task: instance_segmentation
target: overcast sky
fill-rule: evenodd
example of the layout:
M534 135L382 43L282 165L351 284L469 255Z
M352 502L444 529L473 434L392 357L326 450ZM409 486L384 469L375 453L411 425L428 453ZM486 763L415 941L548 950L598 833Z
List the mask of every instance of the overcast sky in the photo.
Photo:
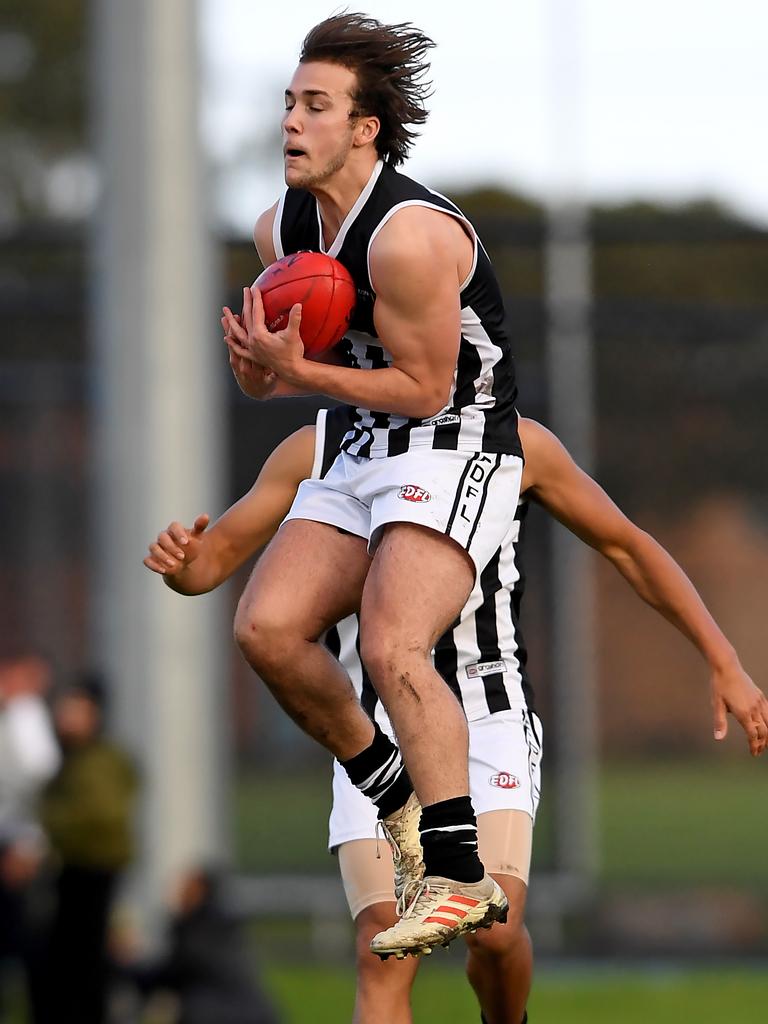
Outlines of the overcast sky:
M384 21L412 20L439 44L433 54L431 116L405 170L431 186L448 189L489 181L542 196L564 176L579 179L588 195L609 201L635 196L674 200L709 194L768 225L768 0L479 0L455 6L443 0L378 0L366 5L349 4ZM239 168L219 181L219 209L226 220L248 231L257 213L277 197L282 186L280 164L264 154L265 143L278 142L283 90L291 75L304 32L339 6L314 0L273 3L256 0L204 0L205 130L212 150Z

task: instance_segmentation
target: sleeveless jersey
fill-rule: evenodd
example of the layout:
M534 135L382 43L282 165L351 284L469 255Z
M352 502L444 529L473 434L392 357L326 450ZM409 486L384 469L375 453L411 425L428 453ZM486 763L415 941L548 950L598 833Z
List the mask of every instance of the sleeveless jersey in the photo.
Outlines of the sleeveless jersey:
M519 549L528 503L521 500L504 542L481 574L461 614L433 649L435 666L460 702L469 721L507 710L534 709L533 695L526 670L527 654L519 626L519 616L525 578L519 562ZM326 633L325 643L347 671L366 712L391 734L391 725L360 658L359 619L353 614ZM353 414L347 406L321 411L317 418L313 477L323 477L335 460Z
M310 191L287 188L278 205L273 227L273 243L278 258L303 250L322 251L339 260L352 275L357 291L357 302L346 337L338 347L348 367L373 369L390 367L393 359L378 337L373 318L375 295L370 273L370 249L378 233L395 213L408 206L428 207L460 220L474 243L473 265L461 288L461 336L456 369L448 403L437 415L425 420L362 408L355 409L352 424L342 444L342 450L361 457L391 457L413 449L444 449L522 455L517 429L515 374L500 288L488 257L471 224L450 200L405 176L380 161L327 251L324 245L319 206Z

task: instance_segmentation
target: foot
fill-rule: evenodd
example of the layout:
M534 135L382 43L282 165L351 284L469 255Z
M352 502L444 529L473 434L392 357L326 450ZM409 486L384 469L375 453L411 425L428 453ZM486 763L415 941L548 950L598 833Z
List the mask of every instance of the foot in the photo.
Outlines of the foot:
M392 851L394 866L395 895L398 902L398 908L401 913L401 899L407 884L411 882L420 882L424 874L423 856L419 831L419 827L422 809L416 794L412 793L402 808L385 818L379 821L379 825Z
M506 922L508 902L502 890L491 876L486 874L478 883L464 883L438 876L427 876L421 882L413 883L403 894L403 900L407 905L399 922L391 928L377 934L371 942L371 951L385 960L392 954L401 959L408 954L414 955L429 954L436 945L446 946L458 936L482 928L489 928L495 921Z

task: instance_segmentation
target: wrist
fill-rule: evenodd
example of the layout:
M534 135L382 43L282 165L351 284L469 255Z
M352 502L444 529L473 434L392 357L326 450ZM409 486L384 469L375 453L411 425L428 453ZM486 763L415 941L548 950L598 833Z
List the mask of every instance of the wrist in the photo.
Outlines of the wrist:
M706 652L706 657L712 671L717 672L728 671L740 667L740 660L735 648L725 640L715 648Z
M287 366L278 371L278 377L285 383L292 387L304 389L310 386L312 378L311 369L312 365L311 361L302 356Z

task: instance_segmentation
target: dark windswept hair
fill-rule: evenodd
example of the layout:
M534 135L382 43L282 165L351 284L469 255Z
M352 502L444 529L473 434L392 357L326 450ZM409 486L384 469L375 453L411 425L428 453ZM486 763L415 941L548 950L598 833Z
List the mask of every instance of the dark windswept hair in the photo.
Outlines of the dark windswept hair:
M354 105L351 117L374 116L380 120L380 131L375 141L378 156L393 167L403 163L418 133L408 126L423 125L429 115L424 103L431 94L431 83L424 80L430 64L423 58L435 43L410 23L387 25L363 14L346 12L334 15L315 26L304 39L299 60L304 63L317 61L338 64L354 72L357 78L357 87L352 97Z

